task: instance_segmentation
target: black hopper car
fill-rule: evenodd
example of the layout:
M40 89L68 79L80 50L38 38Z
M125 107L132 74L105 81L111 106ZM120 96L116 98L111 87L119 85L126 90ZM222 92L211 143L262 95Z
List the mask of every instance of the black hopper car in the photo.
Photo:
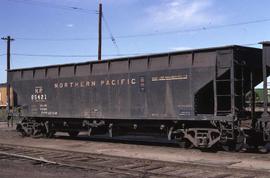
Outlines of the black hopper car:
M80 131L88 131L90 136L97 134L106 134L110 137L134 132L148 134L156 133L165 136L170 140L174 140L185 146L192 146L200 148L210 148L219 144L226 149L240 149L248 146L257 147L266 145L270 140L270 118L267 112L267 98L264 112L256 113L254 109L254 95L248 104L251 109L247 110L247 105L245 97L248 92L254 93L254 87L263 81L267 83L266 78L269 74L270 60L270 44L265 41L263 50L259 49L239 46L229 46L159 54L90 62L10 70L8 74L8 81L14 91L14 97L15 107L19 108L21 120L16 129L25 136L40 135L51 137L58 131L66 132L73 136L77 136Z

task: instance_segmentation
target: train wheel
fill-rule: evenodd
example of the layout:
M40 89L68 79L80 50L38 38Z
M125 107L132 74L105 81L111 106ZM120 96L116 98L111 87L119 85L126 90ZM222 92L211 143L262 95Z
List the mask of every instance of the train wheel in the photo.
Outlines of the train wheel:
M18 124L16 128L17 132L19 133L21 137L27 137L28 136L24 129L23 129L21 124Z
M23 137L28 137L27 133L23 130L19 130L21 131L18 131L20 136Z
M222 147L224 151L231 152L246 152L247 150L247 146L245 144L241 143L230 143L228 144L220 146Z
M48 138L53 138L56 132L54 131L49 131L48 134L47 132L45 136Z
M232 146L228 145L222 145L222 149L225 151L230 152L234 150Z
M270 143L268 143L263 146L258 146L258 150L259 152L264 154L269 152L270 150Z
M228 143L223 143L221 146L224 151L230 152L235 151L235 146L236 148L235 143L231 142L226 142Z
M190 149L194 147L194 146L191 142L186 139L179 141L177 141L177 145L178 144L180 148Z
M243 152L243 153L247 151L249 147L248 146L248 145L243 143L239 143L237 144L236 145L235 150L238 152Z
M69 131L68 133L70 137L77 137L79 133L79 131Z

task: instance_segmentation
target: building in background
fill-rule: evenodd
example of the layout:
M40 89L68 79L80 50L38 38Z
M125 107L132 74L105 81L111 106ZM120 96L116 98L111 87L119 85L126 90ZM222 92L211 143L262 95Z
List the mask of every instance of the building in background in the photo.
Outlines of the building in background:
M0 84L0 109L6 108L7 104L6 84ZM11 108L13 105L13 93L12 88L10 94Z

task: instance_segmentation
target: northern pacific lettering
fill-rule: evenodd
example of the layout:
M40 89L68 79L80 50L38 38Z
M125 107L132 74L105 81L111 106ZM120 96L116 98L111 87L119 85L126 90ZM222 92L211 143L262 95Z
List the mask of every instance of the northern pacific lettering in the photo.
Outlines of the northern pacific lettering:
M60 82L54 83L54 88L58 89L67 88L83 88L87 87L90 88L99 86L103 87L108 86L116 86L131 85L135 85L137 82L135 78L124 78L120 79L105 79L97 81L93 80L81 81L63 82Z

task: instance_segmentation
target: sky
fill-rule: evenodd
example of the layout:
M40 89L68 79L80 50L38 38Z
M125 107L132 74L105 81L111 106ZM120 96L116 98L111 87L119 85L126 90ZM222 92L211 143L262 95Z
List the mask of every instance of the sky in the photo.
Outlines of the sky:
M256 43L263 41L270 40L270 12L269 14L270 0L253 1L249 0L228 0L224 1L220 0L103 0L103 58L110 58L123 55L131 55L149 53L155 53L200 48L220 46L236 44L241 45L248 45L254 47L261 47ZM9 35L16 40L11 43L11 68L19 68L96 60L97 58L98 6L99 0L0 0L0 38ZM6 81L5 64L6 42L2 40L0 42L0 83ZM113 42L111 36L116 40Z

